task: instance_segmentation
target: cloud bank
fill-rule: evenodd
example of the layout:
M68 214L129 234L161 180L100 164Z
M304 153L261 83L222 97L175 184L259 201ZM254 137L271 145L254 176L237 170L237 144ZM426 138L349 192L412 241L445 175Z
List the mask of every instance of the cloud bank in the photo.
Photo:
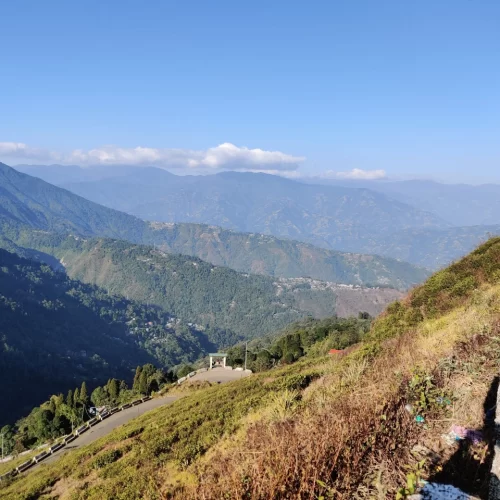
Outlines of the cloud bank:
M0 142L0 157L7 157L23 160L56 162L65 165L75 164L83 166L113 165L154 166L172 169L178 168L202 170L240 170L288 172L297 170L299 165L305 158L291 155L278 151L270 151L240 147L227 142L205 150L195 150L164 148L150 148L146 147L124 148L109 145L89 150L75 150L69 153L65 153L30 147L24 143L6 142Z
M338 172L331 170L326 171L321 176L325 178L336 179L368 180L373 180L386 179L387 177L386 171L381 169L371 170L366 170L355 168L349 171Z

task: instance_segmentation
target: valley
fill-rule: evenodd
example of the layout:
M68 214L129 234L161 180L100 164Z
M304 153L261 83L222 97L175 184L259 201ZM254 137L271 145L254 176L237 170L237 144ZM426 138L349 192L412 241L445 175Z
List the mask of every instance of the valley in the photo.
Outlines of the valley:
M13 402L0 413L9 450L16 452L56 439L88 421L90 405L108 408L144 397L156 396L139 411L131 409L78 439L77 448L67 448L30 472L23 488L28 496L48 491L79 491L79 480L71 479L71 487L58 474L69 477L77 459L90 470L107 470L89 493L114 498L125 462L136 465L138 439L150 449L145 463L150 476L157 473L158 458L168 466L161 486L172 498L216 498L229 490L236 496L256 493L236 481L222 479L219 472L235 461L225 450L225 440L234 438L238 451L242 435L265 461L256 463L266 471L270 450L253 437L255 432L274 443L275 434L266 435L268 428L279 434L293 421L298 433L286 431L286 440L303 439L302 432L315 432L323 423L320 407L345 415L334 394L343 394L363 378L373 362L383 374L386 350L400 365L407 362L387 346L404 331L420 332L420 326L463 306L475 289L494 294L499 265L498 240L493 239L461 261L433 275L424 267L437 268L475 244L485 227L455 228L407 209L391 230L379 232L377 238L364 231L356 246L366 244L372 254L341 252L294 240L197 223L149 221L93 203L70 192L0 164L2 209L0 213L0 331L3 343L0 370L12 383L0 393ZM248 367L254 375L219 386L224 377L212 371L202 379L191 378L178 387L176 380L205 365L208 353L224 350L233 367ZM127 497L140 498L148 488L136 475L125 490ZM252 463L242 459L230 474L251 474ZM375 196L367 204L378 222L385 218L372 204L389 202ZM277 496L273 485L262 480L261 471L254 484L267 489L265 495ZM304 476L299 483L321 494L329 490L328 482L314 488ZM11 475L2 481L8 496L10 484L19 490L18 478ZM432 349L435 356L448 346L445 330L437 330L444 345ZM421 267L388 257L380 257L388 247L393 255L418 263ZM339 463L338 470L348 470L354 485L365 480ZM373 411L349 402L349 414ZM164 444L155 432L159 427L171 429ZM349 498L352 484L332 482ZM368 195L362 191L360 199L349 199L348 204L365 204ZM55 481L55 490L45 481L46 470ZM397 484L387 477L385 488L394 490ZM288 492L295 488L283 469ZM386 386L373 375L379 389ZM312 461L306 450L303 463ZM412 245L415 239L419 241L418 253ZM492 311L482 312L492 322ZM288 461L287 452L274 444ZM353 226L349 234L362 234ZM187 410L191 416L187 421L182 416ZM332 460L326 451L321 460ZM325 379L330 388L322 390ZM241 182L231 174L231 182Z

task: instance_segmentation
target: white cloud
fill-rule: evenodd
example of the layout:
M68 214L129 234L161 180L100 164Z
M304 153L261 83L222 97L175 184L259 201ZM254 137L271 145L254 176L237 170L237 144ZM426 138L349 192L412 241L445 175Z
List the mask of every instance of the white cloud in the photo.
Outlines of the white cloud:
M32 148L23 143L9 142L0 142L0 157L4 157L25 159L46 161L47 160L56 160L60 159L60 156L47 150L38 148Z
M385 170L380 169L372 170L366 170L355 168L349 171L338 172L331 170L324 172L321 177L333 179L342 179L365 180L376 180L388 178Z
M220 170L224 169L239 170L280 171L295 171L305 158L291 155L277 151L269 151L236 146L230 143L226 143L204 150L168 149L142 147L124 148L110 145L88 150L75 150L67 154L29 147L24 143L0 142L0 157L4 157L42 161L55 161L62 164L75 164L84 166L95 165L120 165L153 166L168 168L182 168L194 170Z

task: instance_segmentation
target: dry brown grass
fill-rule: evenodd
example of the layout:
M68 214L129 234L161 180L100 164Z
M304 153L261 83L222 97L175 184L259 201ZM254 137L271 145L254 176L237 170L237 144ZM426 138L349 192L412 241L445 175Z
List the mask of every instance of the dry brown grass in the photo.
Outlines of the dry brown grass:
M340 499L362 498L393 494L404 481L405 472L402 465L415 462L410 451L419 438L421 429L405 409L408 381L416 368L431 373L436 371L440 360L458 354L467 344L471 360L477 348L465 341L478 335L489 335L500 301L498 288L482 289L476 305L456 310L441 318L424 322L415 329L384 343L380 354L371 360L359 351L332 366L332 370L306 391L307 406L294 417L274 422L264 419L250 426L244 439L233 448L212 456L211 462L200 464L194 470L200 481L175 496L182 498L248 498L257 499L280 498L316 498L321 493ZM485 388L476 382L466 385L466 374L459 374L450 386L455 389L462 387L462 392L457 399L463 402L454 407L455 417L463 413L466 400L483 393ZM476 419L480 411L477 407L473 412Z

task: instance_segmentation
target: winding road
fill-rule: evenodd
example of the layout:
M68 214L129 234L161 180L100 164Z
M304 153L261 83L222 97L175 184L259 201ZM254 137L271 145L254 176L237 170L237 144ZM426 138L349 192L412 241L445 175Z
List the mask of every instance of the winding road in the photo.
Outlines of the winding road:
M114 429L143 414L150 410L157 408L164 405L170 404L181 397L173 395L155 398L133 407L125 409L116 413L94 426L63 448L55 452L48 458L30 468L30 471L42 464L50 463L57 460L66 453L85 446L106 435L113 431Z
M184 396L184 394L178 395L170 395L154 398L138 405L120 411L114 414L92 427L80 436L63 448L55 452L44 460L32 466L26 473L43 464L55 462L64 454L87 445L108 434L118 427L143 414L156 408L173 403L176 400ZM214 369L194 375L190 380L195 381L197 380L224 383L243 378L250 374L242 371L228 370L220 368L214 368Z

